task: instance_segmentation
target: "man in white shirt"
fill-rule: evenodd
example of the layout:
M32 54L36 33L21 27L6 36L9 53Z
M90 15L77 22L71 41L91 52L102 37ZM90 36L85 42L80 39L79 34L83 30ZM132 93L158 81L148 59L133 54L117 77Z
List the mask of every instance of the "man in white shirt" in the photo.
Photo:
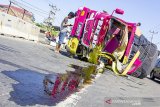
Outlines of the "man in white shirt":
M67 27L69 26L73 26L70 24L68 24L68 19L71 19L75 17L75 14L72 12L70 12L67 17L65 17L61 24L61 26L59 36L59 40L57 46L56 44L56 48L55 52L59 53L61 45L64 41L64 39L67 35Z

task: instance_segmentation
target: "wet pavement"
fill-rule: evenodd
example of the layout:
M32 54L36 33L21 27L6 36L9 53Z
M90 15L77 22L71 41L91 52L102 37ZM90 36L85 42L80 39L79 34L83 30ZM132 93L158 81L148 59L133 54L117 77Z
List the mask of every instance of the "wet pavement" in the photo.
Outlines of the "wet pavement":
M50 46L28 41L15 38L0 36L0 107L15 107L22 106L45 107L49 106L68 107L107 107L112 105L106 105L106 100L109 98L125 97L138 98L148 97L154 99L160 96L160 81L153 81L147 78L143 79L139 79L132 77L122 77L114 75L112 72L106 70L105 73L96 77L92 84L85 85L85 87L79 91L68 95L64 98L55 98L47 95L44 91L43 84L43 80L46 74L66 73L66 71L74 71L74 69L68 65L72 64L85 67L91 64L84 62L71 58L70 59L65 51L61 54L54 53L54 48ZM157 102L153 102L157 105ZM150 104L149 107L153 107Z

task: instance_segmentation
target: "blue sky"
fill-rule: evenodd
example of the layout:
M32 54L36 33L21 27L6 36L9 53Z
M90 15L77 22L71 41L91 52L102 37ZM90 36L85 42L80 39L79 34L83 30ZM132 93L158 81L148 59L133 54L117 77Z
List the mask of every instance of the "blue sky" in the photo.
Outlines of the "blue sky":
M122 15L115 15L127 21L128 22L141 22L142 24L141 28L144 35L149 39L150 39L151 35L148 30L152 30L159 31L159 34L154 36L153 42L155 43L160 42L160 0L23 0L41 9L46 11L46 14L42 14L43 16L38 15L41 13L36 12L31 9L27 8L28 10L33 12L35 15L36 21L38 22L42 22L49 12L50 8L48 5L48 4L52 2L54 6L55 5L61 10L58 12L57 13L55 21L55 25L60 25L60 23L64 17L69 13L67 12L74 11L74 12L80 7L85 6L91 8L91 9L100 11L105 10L109 13L112 13L113 10L117 8L120 8L124 10L126 14ZM8 0L0 0L0 3L3 4L9 4ZM20 2L22 1L20 0L15 0ZM160 43L158 46L160 47Z

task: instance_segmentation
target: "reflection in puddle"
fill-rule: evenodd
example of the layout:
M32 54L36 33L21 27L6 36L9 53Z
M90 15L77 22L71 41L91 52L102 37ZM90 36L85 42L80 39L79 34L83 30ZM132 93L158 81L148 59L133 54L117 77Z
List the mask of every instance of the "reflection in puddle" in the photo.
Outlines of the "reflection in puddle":
M72 71L66 71L66 73L64 74L57 73L56 75L54 74L50 74L46 75L43 82L44 84L44 89L46 93L52 96L56 97L57 95L61 95L65 93L70 93L75 92L82 88L87 84L91 84L97 73L97 67L93 65L86 67L82 67L75 65L69 65L76 70Z

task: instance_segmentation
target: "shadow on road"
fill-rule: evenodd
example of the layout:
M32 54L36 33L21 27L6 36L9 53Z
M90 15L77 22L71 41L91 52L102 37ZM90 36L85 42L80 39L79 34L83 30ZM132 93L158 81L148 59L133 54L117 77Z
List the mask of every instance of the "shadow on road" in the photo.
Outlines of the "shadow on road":
M55 50L51 48L49 48L50 50L54 52Z
M153 80L157 83L160 84L160 80Z
M2 59L0 59L0 63L9 65L14 67L21 68L25 68L23 66L19 65L16 64Z
M153 80L150 78L148 77L146 78L158 84L160 84L160 80L159 79L155 79Z
M60 51L60 54L69 58L73 58L79 60L86 62L88 62L88 59L84 57L82 58L78 58L77 56L73 55L72 55L69 53L65 51Z
M17 53L21 53L17 51L16 51L12 48L5 45L0 44L0 50L5 51Z
M64 51L60 51L60 54L67 57L71 58L72 57L68 52Z
M158 84L160 84L160 80L156 79L155 80L151 80L157 83Z

